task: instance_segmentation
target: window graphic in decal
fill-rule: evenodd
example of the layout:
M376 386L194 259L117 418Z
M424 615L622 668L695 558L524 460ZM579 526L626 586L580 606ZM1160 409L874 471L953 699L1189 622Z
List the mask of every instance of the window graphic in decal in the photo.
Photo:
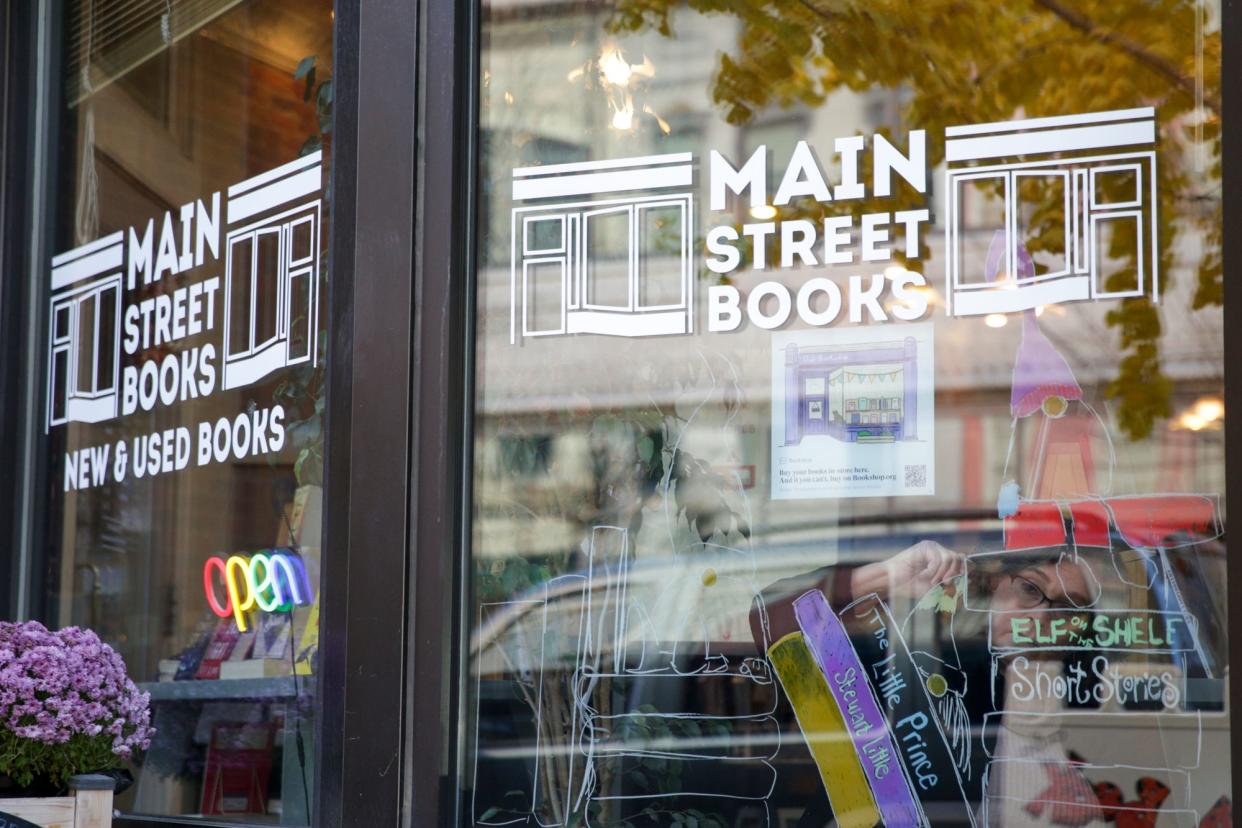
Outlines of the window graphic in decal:
M96 423L113 418L118 414L118 376L120 372L120 325L123 252L123 233L117 233L55 256L52 261L51 323L49 327L47 422L49 426L72 422Z
M321 186L321 153L314 153L229 188L225 275L225 316L223 388L230 389L246 386L282 368L300 363L317 361L317 337L320 206L318 197L306 201L307 196L318 193Z
M534 202L558 196L591 196L626 193L631 197L590 201L579 200L518 207L512 211L511 342L527 337L588 333L631 337L685 334L693 331L692 237L694 196L686 190L653 196L649 193L686 188L692 181L690 152L657 156L529 167L514 170L513 197L516 202Z
M946 186L949 207L946 240L950 313L959 316L1014 312L1069 301L1143 296L1159 301L1157 241L1155 226L1156 173L1154 109L1135 109L952 127L945 130ZM1032 210L1057 204L1063 245L1051 250L1046 231L1029 267L1024 268L1017 250L1030 242L1028 231ZM1122 265L1132 255L1137 267Z
M827 435L841 442L888 442L918 439L918 349L914 339L908 336L904 341L861 346L800 348L796 342L785 346L786 379L785 436L784 445L798 445L806 435ZM902 396L890 396L889 387L902 389ZM825 407L830 414L827 420L824 415Z

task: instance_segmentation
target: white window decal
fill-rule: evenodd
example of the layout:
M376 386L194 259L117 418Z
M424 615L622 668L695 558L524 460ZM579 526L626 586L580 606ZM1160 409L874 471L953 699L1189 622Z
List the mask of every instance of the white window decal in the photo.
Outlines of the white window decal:
M1154 110L1137 109L947 128L946 132L947 254L951 314L959 316L1014 312L1062 302L1147 295L1158 301L1157 241L1155 224L1156 178ZM1060 213L1058 233L1041 236L1042 245L1028 247L1027 217L1035 209ZM1054 250L1046 239L1059 236L1065 243Z
M693 331L693 277L691 243L693 220L693 195L686 190L657 196L635 194L688 187L692 182L690 153L657 156L523 168L514 171L513 193L515 201L628 192L629 198L593 201L583 200L514 208L512 223L513 241L511 342L527 337L587 333L632 337L685 334Z
M300 363L317 362L318 266L321 213L319 200L301 201L307 195L318 192L322 176L318 153L229 187L228 215L230 226L226 240L223 388L232 389L251 384L279 369ZM235 227L235 223L278 208L289 208L261 220Z
M56 256L52 261L48 364L47 422L49 427L69 422L96 423L116 417L118 412L118 376L120 372L121 295L123 255L123 237L119 232Z

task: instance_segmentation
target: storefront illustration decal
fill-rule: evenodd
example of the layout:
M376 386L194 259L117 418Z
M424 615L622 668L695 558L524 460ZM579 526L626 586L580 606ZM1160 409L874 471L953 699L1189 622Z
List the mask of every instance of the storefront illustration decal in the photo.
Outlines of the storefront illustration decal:
M241 388L287 366L317 361L316 326L318 298L317 283L319 247L321 169L319 154L308 156L229 187L226 254L223 389ZM287 208L273 216L249 223L255 217L279 208Z
M321 222L322 152L316 152L228 187L222 218L220 192L168 212L158 224L155 219L58 254L51 259L46 426L97 422L248 385L284 367L317 361L318 281ZM222 277L217 273L154 296L128 298L130 293L166 279L178 277L219 259L221 218L226 220L224 300L218 315L216 305ZM202 339L201 334L219 330L219 340L125 365L122 355L136 356L178 342Z
M945 148L948 215L946 242L949 281L948 304L951 315L964 316L1021 311L1042 306L1082 300L1147 296L1158 302L1158 256L1156 226L1156 172L1154 108L1134 109L946 128ZM984 191L1000 194L1003 226L995 230L1004 238L999 279L989 278L981 247L969 248L970 222L964 217L972 197ZM1026 241L1022 219L1037 205L1023 200L1023 193L1033 189L1043 194L1040 204L1062 204L1056 226L1065 242L1058 251L1043 250L1046 261L1024 269L1018 250ZM1109 286L1105 277L1116 234L1122 232L1133 239L1134 275L1124 284Z
M945 307L951 316L1002 314L1067 302L1147 296L1159 301L1154 110L1150 107L946 128ZM713 150L707 168L708 212L750 216L740 227L731 221L705 229L703 265L723 277L746 265L756 271L858 264L860 272L842 279L812 276L795 285L773 279L755 284L745 294L732 283L709 283L703 305L707 332L731 332L747 322L768 330L780 329L795 317L814 328L846 320L856 324L918 321L931 309L930 284L914 267L926 249L919 239L932 218L929 208L852 215L843 206L853 200L891 198L897 185L928 196L926 132L912 129L903 149L879 134L834 139L842 180L831 187L809 142L797 141L775 193L768 194L768 149L763 145L737 167ZM510 343L536 337L590 334L637 337L691 334L696 330L694 155L689 152L519 168L513 171L510 288ZM779 217L780 207L805 197L843 207L820 221ZM1030 269L1022 269L1017 250L1030 240L1029 223L1037 209L1044 228ZM897 251L904 256L905 268L892 265ZM870 166L871 181L863 181L859 171ZM773 218L754 219L761 208ZM992 208L999 216L977 216Z
M514 202L542 202L535 206L522 206L512 210L511 344L520 338L581 333L636 337L692 333L694 316L691 241L693 209L691 153L679 153L617 160L528 167L514 170L513 193ZM624 198L543 202L550 198L595 196L602 194L625 194Z
M322 215L323 157L319 150L148 220L54 256L51 266L47 356L46 429L71 423L96 423L177 406L250 385L292 366L317 365ZM66 492L280 451L285 445L285 407L278 402L197 421L66 451L62 484Z
M122 269L124 252L123 233L116 233L56 256L52 259L49 341L47 420L49 426L71 422L97 423L117 416L119 395Z

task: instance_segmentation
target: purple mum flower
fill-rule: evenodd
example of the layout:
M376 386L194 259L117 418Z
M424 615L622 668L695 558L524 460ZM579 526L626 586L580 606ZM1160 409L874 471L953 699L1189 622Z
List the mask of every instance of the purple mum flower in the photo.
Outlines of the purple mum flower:
M109 739L111 754L120 759L131 757L135 751L148 749L153 733L148 694L140 692L127 675L122 658L91 631L71 626L54 633L35 621L20 623L0 622L0 728L18 737L45 745L63 745L77 736Z

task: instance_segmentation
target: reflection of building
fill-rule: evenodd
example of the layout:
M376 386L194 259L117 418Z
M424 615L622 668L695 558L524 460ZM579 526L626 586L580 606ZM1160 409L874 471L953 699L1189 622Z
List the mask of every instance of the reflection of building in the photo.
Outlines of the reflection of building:
M798 445L805 436L826 435L845 442L876 442L917 438L917 343L911 336L900 342L890 342L851 348L800 348L795 342L786 346L785 445Z
M588 333L635 337L689 333L693 326L693 299L691 239L693 220L691 192L679 191L667 195L637 196L601 201L584 201L515 208L512 215L513 251L511 274L511 343L522 337ZM691 154L680 153L638 158L527 167L514 171L513 196L515 202L555 197L647 192L691 186Z
M950 311L957 316L1010 312L1069 301L1149 295L1157 298L1157 255L1154 205L1156 183L1154 110L1147 108L954 127L946 129L947 256ZM989 241L995 232L1005 236L1004 256L997 282L991 282L985 262ZM1034 273L1019 267L1017 250L1023 244L1035 255ZM979 202L995 206L981 225L969 219Z
M223 386L227 389L245 386L283 367L317 360L316 334L321 178L321 152L315 152L228 188L228 232L227 236Z
M122 233L118 232L56 256L52 260L49 343L48 425L56 425L68 422L99 422L116 416L118 410L121 274L124 247Z

